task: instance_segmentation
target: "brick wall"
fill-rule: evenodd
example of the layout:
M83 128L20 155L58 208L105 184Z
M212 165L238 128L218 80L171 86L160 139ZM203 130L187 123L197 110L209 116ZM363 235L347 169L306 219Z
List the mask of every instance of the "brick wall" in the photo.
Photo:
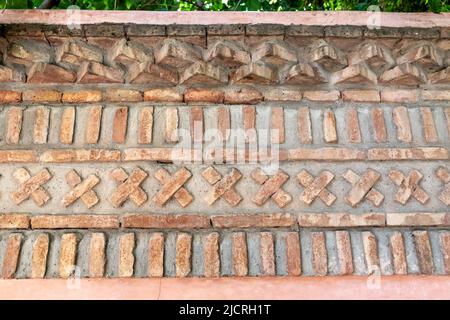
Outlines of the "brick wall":
M163 16L152 25L125 21L121 23L92 23L73 29L45 18L37 25L32 17L42 13L24 13L23 24L11 24L11 10L0 16L0 169L0 275L4 278L135 277L194 277L292 275L450 274L450 169L449 165L450 113L450 25L438 16L418 26L399 15L399 26L390 26L397 16L382 15L382 29L370 29L358 22L353 25L338 15L335 27L321 22L322 16L299 25L294 13L289 24L284 15L281 24L253 15L252 23L173 24Z

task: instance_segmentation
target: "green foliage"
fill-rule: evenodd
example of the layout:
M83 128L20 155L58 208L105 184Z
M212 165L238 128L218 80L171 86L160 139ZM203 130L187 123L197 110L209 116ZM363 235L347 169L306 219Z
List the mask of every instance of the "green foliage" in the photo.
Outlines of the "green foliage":
M214 11L295 11L318 10L367 10L370 5L376 5L380 7L381 11L394 12L450 12L450 7L449 0L61 0L58 9L64 9L72 5L76 5L82 9L97 10L141 10L164 11L193 11L197 10ZM14 9L37 8L44 0L0 0L0 9Z

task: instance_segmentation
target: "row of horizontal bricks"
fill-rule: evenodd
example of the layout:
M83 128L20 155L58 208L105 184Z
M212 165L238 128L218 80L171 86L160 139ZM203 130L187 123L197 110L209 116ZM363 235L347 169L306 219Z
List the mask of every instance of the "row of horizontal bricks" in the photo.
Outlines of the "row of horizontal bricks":
M205 277L220 277L220 256L219 251L220 235L216 231L203 236L203 264ZM105 234L100 232L91 233L89 248L89 278L103 277L105 273L106 256L105 252L106 244ZM61 238L59 254L59 277L68 278L73 274L77 255L77 233L64 233ZM134 263L135 233L125 233L120 235L118 249L118 277L132 277L134 272ZM160 232L151 233L148 245L148 277L164 277L164 234ZM192 234L181 232L176 237L175 273L177 277L184 277L189 275L191 271L192 253ZM233 232L232 237L232 264L234 276L245 276L249 274L249 263L246 236L245 232ZM31 278L43 278L46 273L47 257L49 249L49 235L45 233L39 233L33 243L31 263ZM413 232L415 246L420 272L425 275L434 273L433 256L428 231L419 230ZM23 234L13 233L7 237L2 269L2 278L13 278L17 268ZM272 232L259 232L260 242L259 247L261 275L270 276L276 274L274 239ZM325 236L324 232L316 231L311 233L312 264L315 275L324 276L328 274L328 262ZM284 238L286 251L286 267L288 275L297 276L302 274L301 257L301 248L298 232L288 232ZM335 232L336 238L336 245L341 275L353 274L354 270L350 235L348 231L340 230ZM389 240L392 258L394 274L403 275L408 273L405 248L402 233L394 230ZM368 274L380 271L377 240L374 234L369 231L362 231L362 238L365 258ZM445 273L450 274L450 233L440 233Z
M31 215L24 213L9 213L0 215L0 230L5 229L88 229L96 228L105 229L133 228L144 229L203 229L216 228L220 229L239 228L292 228L298 225L299 227L316 228L362 227L405 226L450 226L450 213L445 212L429 213L425 212L393 213L379 213L375 212L354 214L346 213L321 213L301 213L297 214L285 213L251 214L221 214L217 215L185 214L168 215L128 213L122 215L100 214L55 214Z

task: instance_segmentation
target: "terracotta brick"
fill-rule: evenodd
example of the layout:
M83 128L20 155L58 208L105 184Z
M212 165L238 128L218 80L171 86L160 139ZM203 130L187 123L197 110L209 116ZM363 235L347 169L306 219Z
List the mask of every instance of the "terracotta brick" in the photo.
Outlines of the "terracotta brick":
M106 101L115 102L138 102L143 100L143 97L141 92L136 90L124 89L107 89L105 93L105 99Z
M420 270L421 274L433 274L434 270L433 256L432 253L431 246L429 238L427 231L413 231L414 242L415 244L417 257Z
M382 143L387 141L387 134L384 116L384 112L382 108L380 108L376 107L371 110L372 121L372 125L374 133L374 138L377 143Z
M446 274L450 274L450 233L446 232L445 233L441 233L440 238L440 243L443 256L444 270Z
M336 101L340 99L340 92L336 90L331 90L333 91L306 91L303 93L303 97L308 100L313 101L322 101L327 102Z
M39 156L39 161L46 163L63 163L86 162L111 162L120 161L121 154L119 150L92 149L60 149L56 150L45 151Z
M412 136L410 122L407 108L402 106L403 107L397 107L393 109L393 120L395 125L397 129L397 139L402 142L411 142L412 140Z
M35 117L33 133L33 142L37 144L43 144L47 143L50 115L50 109L45 107L38 107L35 111Z
M164 277L164 234L159 232L158 233L154 233L150 236L149 240L148 249L148 277Z
M390 237L390 247L392 258L394 274L399 275L407 275L407 266L406 253L402 234L398 231L394 231Z
M62 93L58 91L52 90L45 90L39 89L41 90L27 90L23 92L22 96L22 100L25 102L61 102L62 97Z
M432 101L449 101L450 99L450 90L423 90L421 95L423 100Z
M176 270L176 277L184 277L188 276L191 271L191 261L192 239L192 235L185 233L178 233L176 241L176 260L175 264Z
M165 113L166 118L165 121L165 141L168 143L173 143L178 142L178 132L177 134L179 120L178 119L178 109L176 108L166 108Z
M300 227L349 227L372 226L383 226L386 224L385 219L385 213L365 213L361 214L339 213L301 213L298 218L298 222Z
M20 184L19 188L15 191L10 194L13 201L17 204L19 204L26 200L30 198L37 204L35 205L42 207L50 198L50 196L46 190L40 187L49 181L52 177L51 173L45 168L41 170L33 176L24 168L18 168L14 173L14 177Z
M105 270L106 259L105 254L106 244L105 235L102 233L92 233L91 235L89 249L89 278L100 278L104 276Z
M273 236L271 232L260 232L260 250L261 262L260 269L262 276L274 276L276 273L275 267L274 248L274 241Z
M209 206L216 202L219 198L223 197L231 206L235 206L243 199L232 187L243 177L240 171L234 168L231 169L231 171L218 181L214 179L213 181L206 179L209 177L205 173L209 168L202 173L202 175L211 185L214 184L210 191L204 199ZM216 171L211 166L212 170L210 171Z
M387 225L390 226L450 226L450 213L434 213L420 212L418 213L387 213L386 217Z
M310 144L312 143L312 139L311 124L309 108L307 107L300 107L298 110L298 130L300 143L305 144Z
M275 130L276 131L271 131L271 143L284 143L285 141L285 136L284 115L284 109L281 107L273 107L272 109L271 120L271 130Z
M227 141L230 135L230 128L231 124L230 111L228 108L224 107L219 107L217 113L217 130L219 131L221 135L222 141Z
M65 108L61 116L60 131L60 142L64 144L72 144L73 140L75 121L76 112L74 107L67 107L69 108Z
M13 107L8 110L7 118L6 141L7 144L18 144L20 139L20 134L22 129L23 109L19 107Z
M323 116L323 130L324 138L325 142L330 143L336 143L338 138L337 137L336 121L335 116L332 110L325 110Z
M445 108L444 111L447 125L447 129L450 136L450 108Z
M348 231L336 231L336 243L339 262L340 270L340 274L345 275L353 274L353 263L352 248L351 244L350 235Z
M243 107L243 125L245 132L246 143L255 143L257 139L256 126L256 108L252 106L247 106Z
M128 108L126 107L121 107L117 109L116 110L113 121L113 127L114 129L112 135L112 142L115 143L125 143L127 131L128 112Z
M178 154L171 148L131 148L129 149L125 149L123 153L122 161L141 161L145 160L147 161L170 162L174 162L178 160L181 160L184 155L182 154Z
M49 235L44 233L40 233L36 238L33 244L32 252L31 265L31 278L44 278L46 273L47 265L47 259L49 247Z
M65 103L81 103L98 102L102 101L102 92L99 90L79 90L81 91L76 91L64 92L62 95L62 102Z
M429 143L434 143L438 141L438 137L436 129L432 111L431 108L427 107L421 107L420 110L422 118L423 132L424 137L426 142Z
M325 234L322 232L311 232L311 240L312 262L313 270L316 276L323 276L327 275L328 271L328 259L326 246L325 239Z
M299 235L297 232L288 232L285 237L286 255L287 272L289 276L298 276L302 273L301 262L301 248L300 244Z
M267 88L267 89L263 91L264 99L266 101L300 101L302 98L302 93L298 90L294 89L282 88L275 87L277 88Z
M148 144L152 143L153 120L153 107L143 107L140 111L139 113L139 117L138 121L139 125L138 132L138 143L141 144Z
M367 270L369 274L380 271L380 266L378 252L378 247L377 240L375 236L372 232L366 231L367 232L362 232L362 236L364 252Z
M197 143L201 143L203 140L204 127L203 112L203 108L201 107L191 107L189 111L190 111L190 133L192 141L192 142Z
M377 207L381 204L384 198L383 194L377 191L374 187L379 180L380 180L381 176L378 172L371 169L368 169L360 176L355 173L349 168L342 176L353 186L345 198L346 203L353 207L355 207L364 200L366 199L370 201Z
M215 215L211 216L212 224L214 228L253 228L276 227L287 227L292 226L295 222L294 218L291 214L285 213L276 213L272 214L253 214L255 215L239 214Z
M4 214L0 214L0 229L28 229L30 225L30 217L28 214L12 213L8 213Z
M67 233L62 235L61 239L59 257L59 278L68 278L74 274L75 270L77 254L77 235L74 233Z
M244 88L232 89L226 90L224 100L225 104L256 104L262 101L263 97L260 92L253 88L247 87L242 87Z
M149 214L127 214L121 218L121 226L125 228L145 228L168 229L187 229L210 228L210 220L208 216L195 214L187 214L171 215L165 214L161 215Z
M135 260L134 253L135 241L135 237L134 233L126 233L121 235L119 239L118 276L122 278L127 277L132 277L134 273L134 266Z
M346 116L347 138L349 143L360 143L362 142L360 129L358 115L358 111L354 108L352 108L347 111Z
M117 216L111 215L103 215L105 214L98 215L80 214L82 215L71 214L57 215L54 214L50 215L36 215L31 217L31 229L66 229L70 228L77 229L95 229L93 228L102 229L113 229L119 227L119 220Z
M233 275L236 276L248 276L248 258L247 245L246 234L242 232L236 232L232 234L232 253Z
M144 101L163 102L183 102L183 95L175 88L159 88L155 89L151 89L144 91Z
M399 90L401 89L393 90L389 89L385 89L381 91L381 102L407 103L410 102L412 103L417 102L418 98L416 90Z
M440 147L426 147L424 148L380 148L368 149L367 154L368 160L374 161L383 160L445 160L449 158L448 150Z
M323 148L319 148L313 149L306 148L288 149L288 160L292 161L303 160L332 161L342 161L359 160L363 160L367 157L364 151L355 149L332 147L327 147Z
M1 278L6 279L13 279L19 262L20 251L21 249L22 235L18 233L14 233L9 235L6 242L6 246L5 251L3 255L3 260Z
M0 90L0 102L1 104L12 103L16 103L21 101L22 100L22 96L21 92L6 90Z
M380 102L380 95L379 91L375 90L346 90L342 92L342 98L344 101L359 102Z
M216 104L222 104L224 101L225 94L223 90L212 89L196 88L192 88L185 91L184 98L186 103L199 102L209 103Z
M203 250L204 262L203 260L204 268L204 277L220 277L220 266L219 243L219 233L213 232L205 236L203 244Z
M85 143L90 144L94 144L98 142L100 134L102 115L102 111L103 109L101 105L97 105L89 107L88 115L85 132Z

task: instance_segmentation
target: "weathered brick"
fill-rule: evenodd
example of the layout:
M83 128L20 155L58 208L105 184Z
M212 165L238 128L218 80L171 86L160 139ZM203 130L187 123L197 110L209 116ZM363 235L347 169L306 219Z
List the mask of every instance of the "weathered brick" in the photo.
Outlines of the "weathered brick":
M434 143L438 142L438 136L434 121L433 114L432 110L428 107L421 107L420 110L422 118L423 134L426 142L429 143Z
M298 222L300 227L344 227L377 226L383 226L386 224L385 219L385 214L381 213L365 213L361 214L339 213L301 213L298 218Z
M91 235L89 247L89 278L100 278L104 276L106 260L105 254L106 244L105 235L102 233L92 233Z
M191 271L191 261L192 239L192 235L185 233L178 233L176 241L176 257L175 261L176 275L178 277L184 277L188 276Z
M328 258L325 240L325 234L322 232L312 232L311 235L311 243L312 261L312 265L315 275L319 276L323 276L327 275L328 271Z
M421 92L421 96L423 100L432 101L449 101L450 99L450 90L424 90Z
M127 214L121 218L121 223L122 227L127 228L142 228L173 229L189 229L206 228L210 227L210 221L208 217L209 216L192 214L169 215L165 214L161 215L157 215L153 214L149 215L139 214Z
M40 233L36 238L33 244L32 252L31 265L31 278L44 278L46 273L47 265L47 259L49 247L49 235L44 233Z
M190 132L191 138L193 143L201 143L203 140L204 127L203 108L201 107L191 107L189 111L190 111Z
M395 90L387 89L385 89L381 91L381 102L407 103L409 102L414 103L412 102L417 102L418 98L418 95L416 90L403 90L399 89Z
M7 120L6 139L6 143L9 144L18 144L20 139L20 134L22 129L23 109L19 107L13 107L8 110Z
M52 90L27 90L23 92L22 96L22 100L25 102L61 102L62 97L62 93L58 91Z
M288 232L285 237L286 255L286 259L287 271L288 275L293 276L298 276L302 273L301 260L301 249L299 235L297 232Z
M224 103L225 94L223 90L211 89L197 88L193 88L187 90L184 95L184 99L186 103L199 102L218 104Z
M403 107L397 107L393 109L393 121L397 129L397 139L402 142L411 142L412 140L411 126L410 125L409 114L407 108L402 106Z
M124 150L122 160L125 161L141 161L145 160L150 161L169 162L173 162L182 158L185 154L177 154L177 152L170 148L131 148Z
M128 277L132 277L134 273L134 266L135 260L134 253L135 241L135 237L134 233L127 233L120 236L119 241L118 274L119 277L124 278Z
M148 277L162 277L164 274L164 234L159 232L158 233L154 233L150 236L148 246Z
M28 214L12 213L8 213L4 214L0 214L0 229L28 229L30 225L30 217Z
M60 131L60 142L64 144L72 144L73 140L75 121L75 112L76 112L74 107L67 107L69 108L65 108L61 116Z
M342 98L344 101L359 102L380 102L380 95L379 91L375 90L344 90L342 93Z
M382 143L387 141L387 134L384 116L384 112L382 108L377 107L372 109L371 113L372 121L372 125L374 133L374 138L377 143Z
M220 107L218 110L217 119L217 130L220 132L221 136L221 140L226 141L228 140L230 133L231 120L230 115L230 111L228 108L224 107Z
M364 252L367 270L368 273L371 274L375 272L380 272L380 265L378 253L378 247L377 240L375 236L372 232L366 231L362 232L362 236Z
M126 107L121 107L117 109L116 110L113 121L113 127L114 129L112 135L112 142L115 143L125 143L126 139L127 130L128 114L128 108Z
M417 213L387 213L386 217L386 221L388 226L446 226L450 225L450 213L435 213L419 212Z
M39 156L39 161L47 163L63 163L86 162L112 162L120 160L121 154L119 150L92 149L60 149L58 150L53 150L45 151ZM31 159L31 154L29 158Z
M138 102L143 100L143 96L141 92L136 90L126 89L107 89L104 96L106 101L115 102Z
M338 138L337 137L336 125L336 121L334 113L332 110L325 110L323 116L323 128L324 138L325 142L330 143L336 143Z
M311 124L309 108L307 107L300 107L298 110L298 121L297 119L299 137L300 143L305 144L310 144L312 143L312 139Z
M348 142L351 143L360 143L362 142L360 129L358 115L358 111L354 108L352 108L347 111L346 116L347 138Z
M178 126L178 109L176 108L166 108L165 113L165 141L169 143L173 143L178 142L178 132L177 134Z
M62 96L62 102L65 103L83 103L98 102L102 101L102 92L99 90L81 90L79 91L68 91L63 93Z
M237 232L232 234L232 254L233 276L248 276L248 258L246 234L242 232Z
M238 214L216 215L211 216L211 221L214 228L247 228L280 227L288 227L293 225L295 221L293 215L286 213L276 213L274 214L254 214L256 215Z
M50 215L36 215L31 217L31 229L65 229L69 228L78 229L88 229L93 228L102 229L100 228L109 229L119 228L119 220L117 216L111 215L91 215L87 214L77 215L73 214L57 215L54 214Z
M138 122L139 122L138 135L138 143L141 144L148 144L152 143L153 120L153 107L145 107L140 110Z
M352 248L351 244L350 235L348 231L336 231L336 244L339 262L340 274L345 275L353 274L353 263Z
M446 274L450 274L450 233L446 232L445 233L441 233L440 238L440 243L443 256L444 268L444 270Z
M229 89L225 91L224 103L229 104L256 104L262 101L263 97L260 92L253 88L247 87L236 89Z
M365 152L362 150L343 148L325 147L327 148L320 148L312 149L306 148L288 149L288 160L292 161L297 160L307 160L330 161L340 161L361 160L365 160L366 156Z
M0 102L1 104L12 103L16 103L21 101L22 99L22 93L20 92L8 90L0 90Z
M273 236L271 232L260 232L260 246L261 266L260 264L261 270L260 269L262 276L274 276L276 272L275 268L274 247L274 241Z
M252 143L256 142L257 138L256 127L256 108L252 106L245 106L242 111L243 113L243 127L244 127L246 143Z
M183 102L183 96L179 91L178 89L174 88L158 88L154 89L151 89L144 91L144 101L161 102Z
M392 257L394 274L399 275L407 275L407 264L405 248L402 235L400 231L395 231L390 237L389 244L390 242L390 248Z
M5 279L9 279L14 278L19 261L22 239L23 238L22 234L14 233L9 235L6 242L6 246L5 251L3 255L3 260L1 278Z
M293 89L284 88L280 88L276 87L278 88L267 88L269 89L263 91L264 99L266 101L294 101L299 102L302 98L302 94L299 90Z
M434 268L433 257L429 236L427 231L413 231L413 234L416 251L419 266L421 274L431 274L434 272Z
M50 110L49 108L43 107L38 107L35 111L35 119L33 133L33 142L39 144L43 144L47 143L48 134L49 130Z
M445 160L449 158L448 150L440 147L428 147L423 148L379 148L369 149L367 152L367 156L368 160L380 161L387 160Z
M102 112L103 109L101 105L90 106L88 113L88 115L85 132L85 143L89 144L93 144L97 143L99 139L101 126Z
M213 232L205 236L203 244L203 250L204 262L203 260L204 268L204 277L220 277L220 267L219 244L219 233Z
M284 143L285 141L285 136L284 115L284 109L281 107L273 107L272 109L271 120L271 142L274 143Z
M333 91L306 91L303 93L303 97L308 100L313 101L322 101L326 102L331 101L336 101L340 99L340 92L336 90L331 90Z
M64 278L68 278L73 275L75 271L77 252L77 235L74 233L67 233L62 235L61 239L59 255L59 277Z

